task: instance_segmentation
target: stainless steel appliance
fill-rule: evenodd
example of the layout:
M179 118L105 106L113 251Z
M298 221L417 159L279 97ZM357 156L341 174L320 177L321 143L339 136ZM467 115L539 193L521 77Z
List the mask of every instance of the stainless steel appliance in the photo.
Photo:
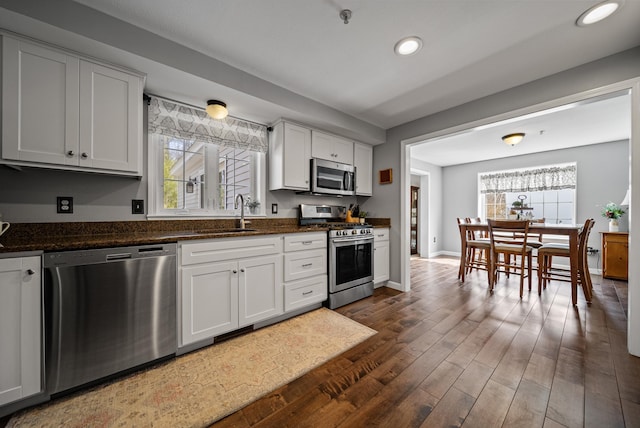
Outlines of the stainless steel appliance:
M318 225L328 227L329 243L328 247L329 279L328 289L329 293L328 306L333 309L369 296L373 294L374 258L374 245L373 228L369 225L364 225L343 222L347 207L323 205L312 205L300 204L300 225Z
M311 161L311 193L317 193L339 195L355 195L355 167L351 165L314 158Z
M177 344L176 339L176 244L164 244L52 253L44 254L45 368L46 393L52 395L175 353Z

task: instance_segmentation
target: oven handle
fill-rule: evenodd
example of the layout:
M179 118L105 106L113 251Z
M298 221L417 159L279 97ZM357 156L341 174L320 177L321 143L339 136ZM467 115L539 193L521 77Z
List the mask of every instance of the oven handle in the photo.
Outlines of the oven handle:
M333 239L330 241L336 243L349 242L357 243L359 242L370 241L374 239L373 237L361 237L363 238L353 239Z

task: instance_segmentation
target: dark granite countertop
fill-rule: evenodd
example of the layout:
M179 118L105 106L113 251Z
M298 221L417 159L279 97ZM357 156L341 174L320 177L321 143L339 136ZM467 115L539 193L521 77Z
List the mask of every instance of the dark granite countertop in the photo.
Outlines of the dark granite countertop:
M188 240L222 238L321 231L326 231L327 227L300 227L296 219L252 219L246 230L240 232L234 220L175 220L115 222L49 223L20 223L12 224L10 229L0 237L0 253L7 253L31 251L59 251L100 248L174 242ZM370 223L375 227L389 227L389 219L371 219Z

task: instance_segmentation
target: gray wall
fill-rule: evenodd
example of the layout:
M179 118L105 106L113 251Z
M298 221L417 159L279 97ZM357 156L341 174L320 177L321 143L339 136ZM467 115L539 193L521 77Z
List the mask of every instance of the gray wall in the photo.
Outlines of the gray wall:
M589 239L589 245L599 249L601 245L599 232L608 230L608 221L601 216L601 208L610 201L620 204L625 195L629 181L629 141L619 141L581 147L506 158L447 167L443 168L443 204L444 205L442 247L444 251L460 253L460 239L455 217L476 217L478 208L478 193L477 185L478 173L492 171L549 165L556 163L577 162L576 214L576 221L581 223L588 218L594 218L596 222ZM589 257L590 267L599 267L599 257ZM620 230L628 230L627 215L621 219Z
M374 196L366 205L367 210L375 211L386 217L390 217L392 230L390 245L396 249L391 251L391 263L390 280L399 282L401 274L400 230L401 209L400 204L401 198L400 179L401 141L421 136L530 106L630 79L640 76L640 46L612 56L507 90L388 130L386 143L374 147L374 171L386 168L394 168L394 183L389 185L374 185Z

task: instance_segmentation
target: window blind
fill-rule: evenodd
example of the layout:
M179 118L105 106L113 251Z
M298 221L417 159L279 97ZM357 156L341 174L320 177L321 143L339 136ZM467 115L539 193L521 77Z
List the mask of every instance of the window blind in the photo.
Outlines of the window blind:
M229 116L221 120L215 120L208 116L205 110L189 106L155 96L151 96L148 112L148 130L150 134L158 134L190 141L196 140L231 148L241 149L264 153L268 152L267 126Z
M569 189L575 189L577 180L577 171L576 164L536 168L512 171L494 172L479 175L480 187L480 193L519 192Z

